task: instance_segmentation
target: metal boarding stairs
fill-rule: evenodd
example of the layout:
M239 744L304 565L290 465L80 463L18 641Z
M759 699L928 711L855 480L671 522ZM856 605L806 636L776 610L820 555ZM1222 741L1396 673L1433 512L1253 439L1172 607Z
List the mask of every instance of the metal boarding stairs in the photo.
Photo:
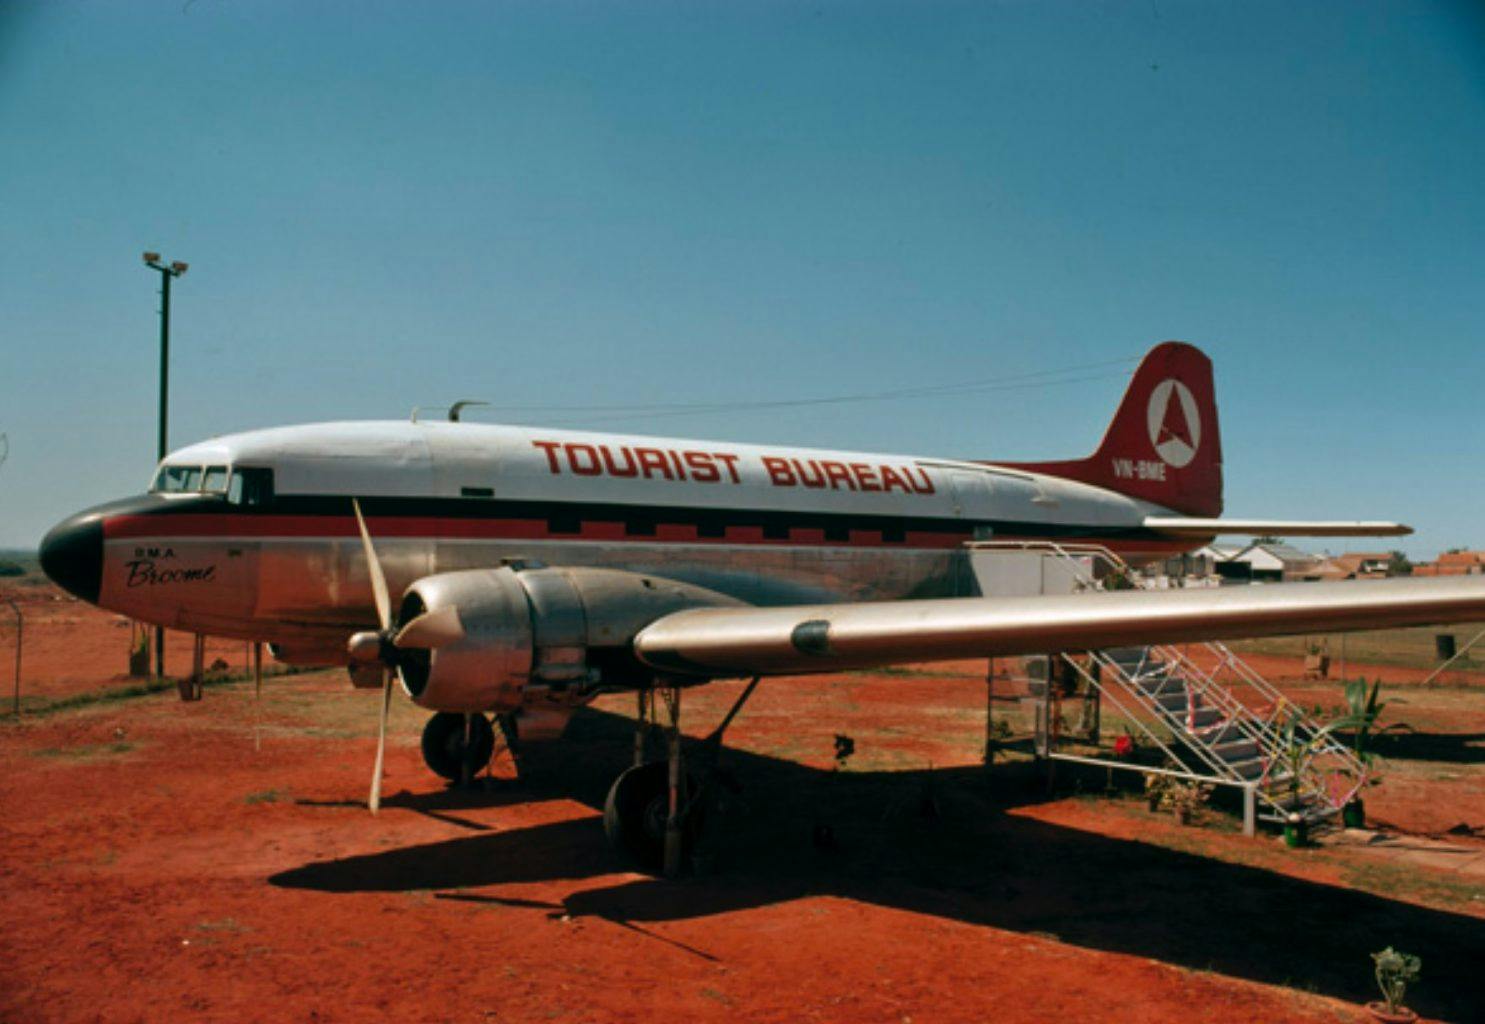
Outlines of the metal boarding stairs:
M1063 663L1179 768L1163 774L1240 788L1245 796L1245 831L1252 833L1254 818L1283 824L1297 814L1310 828L1332 821L1365 782L1365 768L1352 751L1321 729L1321 725L1222 643L1122 648L1057 655ZM1098 545L1060 545L1054 542L982 541L967 545L975 552L1018 552L1052 561L1071 592L1129 588L1154 589L1153 584L1111 550ZM1136 765L1057 752L1054 743L1048 753L1053 758L1129 768Z

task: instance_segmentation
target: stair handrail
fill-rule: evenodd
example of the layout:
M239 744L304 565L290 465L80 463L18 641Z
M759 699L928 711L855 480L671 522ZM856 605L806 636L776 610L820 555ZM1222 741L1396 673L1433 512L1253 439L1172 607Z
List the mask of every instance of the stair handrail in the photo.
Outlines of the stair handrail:
M1283 723L1297 715L1296 730L1302 730L1307 741L1321 740L1308 764L1321 755L1341 759L1339 772L1356 779L1343 798L1333 797L1322 783L1318 769L1305 772L1294 792L1319 800L1333 813L1365 783L1365 766L1353 753L1309 717L1302 708L1219 641L1203 641L1199 645L1215 657L1211 669L1205 669L1176 644L1144 646L1132 679L1121 663L1102 651L1090 652L1091 659L1124 683L1120 688L1147 712L1188 741L1184 744L1218 776L1240 782L1245 781L1228 762L1215 755L1203 734L1234 731L1255 745L1262 770L1256 795L1282 816L1286 808L1264 787L1279 759ZM1054 554L1065 564L1078 586L1088 590L1106 590L1096 571L1086 572L1078 557L1088 557L1143 589L1150 589L1144 577L1106 545L1087 542L1065 544L1050 540L991 540L966 543L973 550L1020 550ZM1199 698L1219 714L1217 723L1198 729L1162 705L1138 685L1138 679L1154 652L1156 661L1172 666L1186 692L1187 715L1194 716ZM1131 714L1114 691L1064 652L1063 659L1112 703L1169 757L1189 770L1185 762L1147 726L1140 716ZM1265 714L1247 705L1216 677L1225 668L1269 703Z

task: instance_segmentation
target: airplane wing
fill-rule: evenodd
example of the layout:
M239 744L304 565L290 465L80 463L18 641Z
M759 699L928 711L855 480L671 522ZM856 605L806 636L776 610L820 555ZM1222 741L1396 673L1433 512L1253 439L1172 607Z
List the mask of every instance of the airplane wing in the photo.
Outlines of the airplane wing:
M911 662L1086 650L1108 647L1357 630L1485 620L1485 577L1465 577L1304 583L1163 591L1120 591L1019 598L963 598L764 608L713 608L679 611L656 620L636 636L633 649L641 660L666 673L717 678L821 672Z
M1405 524L1383 521L1300 521L1149 516L1142 521L1145 527L1165 535L1175 537L1208 537L1224 534L1288 537L1293 536L1329 536L1344 537L1367 536L1401 536L1411 534L1413 529Z

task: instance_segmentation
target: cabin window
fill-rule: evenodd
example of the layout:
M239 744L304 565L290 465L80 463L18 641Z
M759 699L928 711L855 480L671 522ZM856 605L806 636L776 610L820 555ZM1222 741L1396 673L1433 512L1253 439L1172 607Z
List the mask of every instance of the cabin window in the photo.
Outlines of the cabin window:
M273 494L273 470L265 468L239 468L232 471L227 491L228 501L234 504L254 506L265 505L271 501Z
M643 519L628 519L625 524L625 535L630 536L655 536L657 532L657 525L655 521Z
M848 528L844 526L837 526L834 525L825 527L824 535L827 542L833 542L844 543L849 541L850 537Z
M763 527L763 535L765 539L772 540L788 540L790 536L788 526L781 523L765 523Z
M719 521L703 521L698 526L698 537L710 539L723 539L726 535L726 531L725 524Z
M228 473L225 466L208 466L205 472L201 489L206 493L223 494L228 490Z

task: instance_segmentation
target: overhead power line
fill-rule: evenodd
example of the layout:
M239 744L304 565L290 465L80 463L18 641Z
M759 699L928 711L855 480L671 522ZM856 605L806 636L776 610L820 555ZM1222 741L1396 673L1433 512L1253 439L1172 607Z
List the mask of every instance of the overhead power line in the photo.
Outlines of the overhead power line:
M1122 358L1028 373L862 393L760 401L689 402L681 403L497 406L494 411L501 413L549 414L569 417L568 422L610 422L618 420L664 418L726 412L769 410L944 397L982 392L1038 389L1128 375L1127 371L1095 373L1087 372L1134 364L1139 356Z

